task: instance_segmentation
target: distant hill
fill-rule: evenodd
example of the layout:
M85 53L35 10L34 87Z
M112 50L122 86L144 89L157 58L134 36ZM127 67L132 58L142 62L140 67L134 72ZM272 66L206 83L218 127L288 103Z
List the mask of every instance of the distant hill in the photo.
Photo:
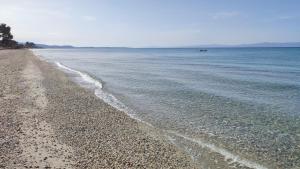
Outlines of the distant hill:
M51 45L41 44L37 44L35 45L39 48L76 48L74 46L68 45Z
M245 44L233 45L229 45L215 44L201 45L187 46L175 47L178 48L224 48L243 47L300 47L300 42L288 42L284 43L276 42L265 42L261 43ZM127 47L77 47L69 45L52 45L40 44L36 44L37 48L54 48L61 49L80 48L129 48ZM163 47L148 47L151 48L165 48Z
M250 44L236 45L239 47L300 47L300 42L291 42L283 43L269 42L266 42L262 43L258 43Z

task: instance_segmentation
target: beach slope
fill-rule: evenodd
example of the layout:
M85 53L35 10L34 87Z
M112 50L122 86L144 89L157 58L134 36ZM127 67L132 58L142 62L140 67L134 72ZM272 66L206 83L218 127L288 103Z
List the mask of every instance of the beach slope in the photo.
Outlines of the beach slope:
M131 118L124 113L110 106L94 95L93 92L83 88L74 83L61 71L57 69L51 64L41 60L29 50L21 49L23 50L0 50L0 168L195 168L189 156L179 150L174 146L165 141L161 136L149 133L142 124Z

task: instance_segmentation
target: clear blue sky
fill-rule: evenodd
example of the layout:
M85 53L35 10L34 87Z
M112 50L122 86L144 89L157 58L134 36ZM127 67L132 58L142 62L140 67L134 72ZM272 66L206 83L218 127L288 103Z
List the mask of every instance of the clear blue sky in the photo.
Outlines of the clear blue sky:
M0 21L12 26L16 41L33 41L38 43L57 44L68 44L80 46L128 46L132 47L157 46L183 46L205 44L233 44L263 42L283 42L300 41L300 0L25 0L22 1L18 0L1 0L0 11Z

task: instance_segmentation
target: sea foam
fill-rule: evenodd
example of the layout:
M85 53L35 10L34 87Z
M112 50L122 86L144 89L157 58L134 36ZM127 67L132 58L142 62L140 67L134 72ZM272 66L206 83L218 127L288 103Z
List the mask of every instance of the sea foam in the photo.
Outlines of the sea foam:
M56 65L60 68L71 73L73 73L79 76L80 76L81 80L93 86L94 86L94 94L105 102L121 111L125 112L129 116L134 119L146 124L150 126L152 126L151 124L144 121L143 121L137 117L135 112L129 108L116 98L113 94L106 92L103 90L103 86L101 82L95 79L89 75L87 74L71 68L62 64L58 62L55 62Z
M84 73L70 68L58 62L55 62L55 64L59 67L71 72L78 74L84 81L92 84L96 87L102 89L103 85L102 87L102 83L97 80L93 78L87 74Z
M167 131L167 132L176 136L195 143L199 145L201 147L206 148L212 151L220 154L223 156L224 156L226 162L229 159L233 160L229 163L234 163L234 162L238 163L243 166L250 167L248 168L263 169L268 169L268 168L262 165L252 161L243 158L236 154L234 154L225 149L216 146L216 145L202 141L202 140L189 137L173 131ZM175 142L173 141L172 141L173 143Z
M89 75L85 73L75 70L64 65L58 62L54 62L58 67L62 69L76 74L80 76L84 82L88 83L95 86L94 93L96 96L100 98L107 103L116 108L119 110L126 112L130 117L135 119L150 126L152 126L151 124L144 121L136 117L136 113L134 113L134 111L130 109L121 102L113 95L109 93L103 91L103 86L101 82L95 79ZM214 152L216 152L224 156L225 160L230 159L232 159L232 162L236 162L244 166L252 168L261 169L267 169L267 168L261 165L251 161L244 159L237 155L233 154L230 152L226 150L209 143L206 143L200 140L188 137L173 131L167 131L168 133L173 134L186 140L194 142L198 144L199 146L207 148ZM173 142L173 144L177 144L175 143Z
M137 120L150 126L152 126L151 124L144 121L136 117L136 113L121 102L113 95L109 93L103 91L103 86L101 82L95 79L89 75L85 73L75 70L64 65L58 62L54 63L60 68L66 71L79 75L84 82L92 85L95 87L94 92L95 95L110 105L122 111L127 113L130 117ZM224 156L226 160L231 158L232 162L236 162L244 166L252 168L261 169L267 169L266 167L251 161L244 159L239 156L232 153L226 150L209 143L206 143L198 139L191 138L173 131L167 131L168 133L173 134L186 140L194 142L198 144L199 146L207 148L214 152L216 152ZM173 142L173 144L175 144L176 145L177 144Z

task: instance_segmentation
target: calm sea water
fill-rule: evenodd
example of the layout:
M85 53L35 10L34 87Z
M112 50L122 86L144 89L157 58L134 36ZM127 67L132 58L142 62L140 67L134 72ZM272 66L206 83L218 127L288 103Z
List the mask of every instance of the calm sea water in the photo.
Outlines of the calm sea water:
M86 87L95 90L95 94L114 106L129 113L132 117L148 123L162 130L170 141L189 153L203 167L209 167L222 166L226 168L276 168L295 168L300 166L300 48L240 48L210 49L206 52L201 52L197 49L140 49L118 48L94 48L92 49L46 49L34 50L34 52L68 72L75 81Z

